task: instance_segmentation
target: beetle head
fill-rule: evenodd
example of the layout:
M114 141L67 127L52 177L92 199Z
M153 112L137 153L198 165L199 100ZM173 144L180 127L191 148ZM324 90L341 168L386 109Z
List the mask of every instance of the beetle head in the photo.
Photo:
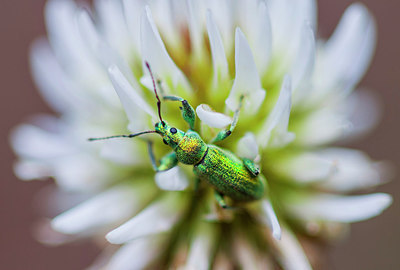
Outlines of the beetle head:
M181 141L185 135L185 132L170 126L164 121L161 121L155 124L155 132L161 135L163 139L163 142L168 145L172 148L175 149Z

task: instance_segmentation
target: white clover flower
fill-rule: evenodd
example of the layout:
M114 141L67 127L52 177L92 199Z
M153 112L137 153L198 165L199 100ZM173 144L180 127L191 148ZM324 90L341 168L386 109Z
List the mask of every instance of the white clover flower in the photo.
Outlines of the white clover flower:
M382 166L359 151L330 145L334 142L365 133L376 124L377 106L367 93L354 90L367 69L375 48L375 24L368 10L360 3L348 7L331 39L316 41L316 3L312 0L291 1L287 0L188 1L170 0L95 0L93 9L78 6L73 0L49 0L46 7L47 40L39 40L32 46L31 61L34 78L43 96L59 116L39 116L34 122L17 127L11 137L13 147L19 156L14 172L23 180L53 178L61 191L72 196L78 194L85 200L54 218L51 223L52 229L68 236L105 238L111 245L91 268L115 270L152 268L191 269L219 269L236 266L245 269L275 268L278 264L282 269L311 269L311 265L301 246L301 239L308 237L335 238L343 234L349 223L364 220L380 214L392 201L390 195L382 193L351 195L382 183ZM151 140L159 158L171 150L156 136L88 142L87 138L133 133L154 129L154 124L159 121L152 80L146 62L157 80L159 96L173 95L183 97L194 107L198 117L196 128L207 143L220 131L232 126L241 98L243 103L235 130L219 146L260 164L261 172L267 179L268 189L263 199L238 205L232 200L233 209L222 209L214 200L212 187L204 182L195 192L195 178L190 166L179 165L167 171L155 173L147 153L147 140ZM180 130L188 130L176 103L162 100L162 116Z

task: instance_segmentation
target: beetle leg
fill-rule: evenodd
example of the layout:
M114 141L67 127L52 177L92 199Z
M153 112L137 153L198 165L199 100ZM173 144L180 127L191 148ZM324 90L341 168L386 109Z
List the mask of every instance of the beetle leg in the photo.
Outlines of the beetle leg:
M154 154L152 144L152 142L148 142L148 148L151 161L153 168L156 172L159 172L168 170L176 166L178 162L176 155L175 151L174 153L173 151L165 155L160 161L160 165L158 167Z
M191 130L195 130L195 122L196 116L195 112L193 108L188 102L188 101L180 97L174 96L164 96L164 100L177 101L181 102L182 106L180 107L180 111L181 109L183 119L188 123Z
M228 208L228 207L223 197L223 196L224 195L219 192L215 190L214 195L217 202L221 207L225 209Z
M216 136L211 142L211 143L215 143L223 140L230 136L234 130L238 121L239 117L240 110L242 106L244 96L241 96L238 108L235 110L233 118L233 122L231 124L229 129L225 130L219 132Z
M242 160L244 165L253 176L258 176L260 172L260 168L251 160L247 158L243 158Z

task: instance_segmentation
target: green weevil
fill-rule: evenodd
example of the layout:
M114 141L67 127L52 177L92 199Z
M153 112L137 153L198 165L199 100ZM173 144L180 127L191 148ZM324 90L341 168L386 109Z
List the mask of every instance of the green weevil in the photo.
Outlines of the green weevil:
M207 144L195 130L195 123L196 115L194 110L190 104L184 99L176 96L163 96L164 100L178 101L182 103L181 110L183 119L189 124L189 130L185 132L169 125L162 119L161 112L161 102L157 92L154 78L149 64L146 61L145 64L150 73L153 83L154 90L157 100L158 113L160 121L155 124L155 130L145 131L134 134L113 136L98 138L90 138L89 141L121 137L130 138L150 133L155 133L161 135L164 143L172 148L172 152L169 153L160 160L160 165L158 165L154 156L151 142L149 142L149 150L151 162L153 167L156 172L166 171L176 166L180 162L184 164L193 165L193 170L198 180L206 181L214 187L215 191L215 197L220 206L224 208L228 207L223 196L228 196L234 201L243 202L257 200L263 197L266 187L266 179L260 172L259 168L252 160L245 158L240 158L228 150L221 148L213 144L225 139L232 134L237 122L241 104L234 114L233 121L230 128L219 132L211 142L211 144ZM240 104L242 103L243 97L241 97Z

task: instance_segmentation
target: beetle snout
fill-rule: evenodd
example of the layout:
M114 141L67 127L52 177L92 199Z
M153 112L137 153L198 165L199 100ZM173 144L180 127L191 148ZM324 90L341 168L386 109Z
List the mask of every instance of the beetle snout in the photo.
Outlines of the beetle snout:
M161 122L157 122L155 125L155 131L158 133L163 134L165 130L166 123L163 121L159 121Z

